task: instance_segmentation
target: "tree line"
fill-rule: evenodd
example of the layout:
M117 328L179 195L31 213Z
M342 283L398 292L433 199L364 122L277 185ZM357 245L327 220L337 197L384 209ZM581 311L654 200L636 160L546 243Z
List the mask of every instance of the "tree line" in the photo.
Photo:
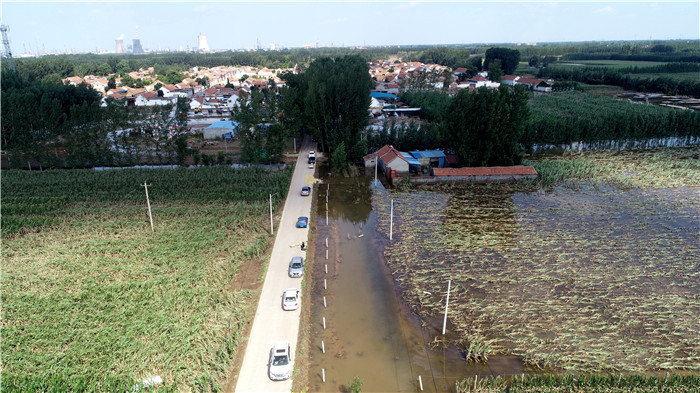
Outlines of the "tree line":
M672 95L687 95L700 98L700 80L680 79L663 74L669 74L683 72L700 72L700 64L692 63L670 63L670 64L646 67L632 67L616 69L611 67L572 67L552 66L540 69L537 76L541 78L552 78L559 81L573 81L595 85L603 84L619 86L627 90L646 92L657 92ZM660 73L659 76L652 77L635 75L635 74Z
M629 102L599 95L573 91L534 96L530 101L531 117L526 123L525 128L520 144L528 149L535 145L568 145L575 142L593 143L606 141L645 140L653 138L700 136L700 112L683 110Z
M629 102L599 95L575 91L566 91L547 95L529 96L527 111L511 104L498 111L498 106L480 105L469 106L457 104L465 99L465 95L439 99L436 92L414 92L400 97L411 106L420 105L423 123L404 126L389 124L374 137L368 139L369 149L377 149L389 142L396 143L397 148L406 150L421 149L425 146L439 146L448 151L458 152L460 140L455 137L458 124L465 124L463 135L468 135L473 140L466 147L477 150L487 150L492 142L483 127L503 121L504 113L520 113L519 117L524 119L522 124L515 124L523 129L508 135L494 127L496 143L516 143L520 151L529 151L536 145L568 145L575 142L593 143L608 141L643 140L654 138L681 137L700 137L700 113ZM485 97L480 97L480 92L469 96L469 102L491 102ZM423 135L422 128L430 131Z

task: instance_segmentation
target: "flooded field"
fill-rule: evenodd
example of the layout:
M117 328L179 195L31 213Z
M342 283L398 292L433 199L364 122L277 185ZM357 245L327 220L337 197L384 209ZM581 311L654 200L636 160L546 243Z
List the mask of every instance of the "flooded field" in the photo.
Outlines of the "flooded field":
M362 392L417 392L419 375L426 392L454 392L456 382L467 377L520 374L525 371L520 361L510 356L495 357L487 364L467 364L463 353L455 347L432 346L430 340L442 327L423 321L401 302L383 255L387 240L377 230L377 217L371 202L374 190L369 177L362 176L353 178L334 178L317 187L318 211L314 269L311 337L312 341L308 366L310 377L310 391L331 392L348 391L355 375L363 381ZM329 219L326 226L326 188L329 183L330 189L328 201ZM330 255L326 261L326 249ZM327 237L329 246L324 245Z
M489 185L453 187L447 191L377 192L373 198L373 211L377 216L379 232L387 239L389 234L390 199L394 199L394 239L385 251L388 265L406 300L425 320L442 321L447 281L451 280L448 338L474 360L491 359L494 354L516 354L530 365L576 371L608 371L641 372L653 370L700 370L700 296L700 190L696 187L625 189L602 185L586 184L548 191L518 192L509 186Z

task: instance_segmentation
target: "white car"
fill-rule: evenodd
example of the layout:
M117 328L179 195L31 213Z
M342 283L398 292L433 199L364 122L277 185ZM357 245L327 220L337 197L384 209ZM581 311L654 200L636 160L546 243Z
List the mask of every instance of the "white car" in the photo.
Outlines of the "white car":
M283 303L282 305L284 310L295 310L299 308L300 304L300 290L295 288L289 288L284 291L283 296Z
M314 157L315 157L315 151L311 150L313 151L309 151L308 156L309 158Z
M270 353L269 370L269 376L272 381L280 381L288 379L291 377L292 370L291 361L291 346L289 341L277 341L274 345Z

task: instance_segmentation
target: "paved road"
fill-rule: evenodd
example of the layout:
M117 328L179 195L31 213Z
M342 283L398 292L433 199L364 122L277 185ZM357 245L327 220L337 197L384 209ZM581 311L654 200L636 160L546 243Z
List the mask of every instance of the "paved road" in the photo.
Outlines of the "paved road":
M300 196L301 186L310 185L307 181L312 181L313 170L307 167L307 154L313 145L306 140L300 151L281 219L279 228L275 228L276 237L257 309L245 351L242 365L235 389L236 393L259 392L291 392L291 380L274 382L270 380L268 374L269 353L275 341L284 340L291 342L294 363L300 320L300 311L282 311L282 292L287 288L301 288L301 279L288 278L288 266L292 256L302 256L306 259L306 252L290 245L306 242L308 238L308 230L294 227L299 216L310 216L312 195L304 197ZM305 299L301 298L301 307L305 306Z

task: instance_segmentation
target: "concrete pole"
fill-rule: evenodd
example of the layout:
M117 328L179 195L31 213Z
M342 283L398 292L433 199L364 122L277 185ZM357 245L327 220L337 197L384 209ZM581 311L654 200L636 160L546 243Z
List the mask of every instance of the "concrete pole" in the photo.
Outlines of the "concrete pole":
M274 235L273 224L272 204L272 194L270 194L269 199L270 218L270 225L271 223L270 229L271 231L271 235Z
M154 232L154 227L151 210L149 197L147 187L149 186L145 183L147 182L144 182L145 191L147 200L148 212L149 219L152 232Z
M374 185L376 189L377 183L377 174L378 160L376 156L375 157L375 162Z
M443 337L445 335L446 325L447 315L449 299L449 296L451 284L451 280L449 280L448 283L448 288L446 302L444 318L442 333Z
M391 206L390 223L390 240L393 240L393 208L394 202L392 198L391 202Z

